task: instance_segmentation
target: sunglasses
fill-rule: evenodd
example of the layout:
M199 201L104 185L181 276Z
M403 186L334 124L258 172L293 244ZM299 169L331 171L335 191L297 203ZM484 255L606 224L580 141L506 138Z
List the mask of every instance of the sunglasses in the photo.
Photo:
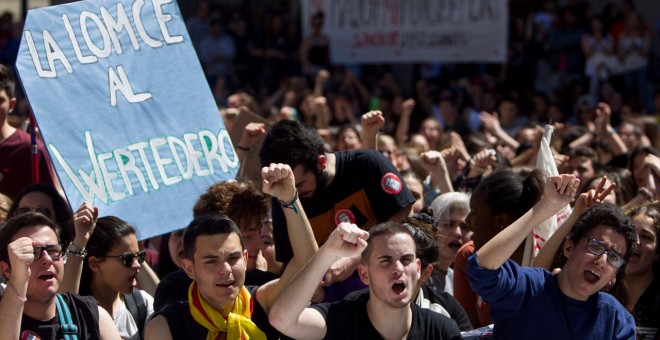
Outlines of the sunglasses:
M626 261L622 255L614 250L606 248L601 242L595 239L588 237L584 237L587 241L587 250L594 255L600 256L604 253L608 254L607 255L607 262L615 268L619 268L624 265Z
M55 244L51 245L45 245L41 246L35 245L33 246L34 262L42 258L42 257L45 250L53 261L59 261L63 256L64 248L64 244Z
M52 212L51 209L44 207L37 207L33 209L29 207L20 207L22 208L17 208L15 211L14 216L18 216L29 212L35 212L40 213L44 215L49 218L53 217L52 216Z
M133 264L136 259L140 265L144 263L147 253L146 249L137 253L127 253L120 255L115 255L113 256L109 255L104 257L111 258L118 258L122 260L123 261L123 265L128 268L131 268Z

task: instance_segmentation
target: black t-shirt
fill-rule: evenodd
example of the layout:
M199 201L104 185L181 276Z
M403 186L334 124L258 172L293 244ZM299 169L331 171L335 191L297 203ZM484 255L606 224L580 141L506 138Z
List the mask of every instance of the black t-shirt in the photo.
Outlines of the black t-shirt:
M464 309L456 299L450 294L444 291L439 291L432 289L425 284L421 288L424 293L424 297L432 303L436 303L442 306L449 314L452 320L456 322L461 331L468 331L473 329L468 316Z
M340 221L350 221L365 230L378 223L387 221L400 210L413 204L415 200L398 171L382 154L374 150L349 151L336 152L335 175L332 181L322 192L311 198L304 198L300 199L313 230L316 241L322 245ZM289 262L293 255L287 231L286 221L280 204L274 198L272 204L273 232L276 250L277 261Z
M183 270L177 270L163 277L156 289L154 297L154 312L160 312L171 304L186 301L188 300L188 290L193 281ZM258 270L254 270L246 273L245 282L245 286L259 286L278 278L279 276L275 274Z
M207 335L208 330L194 320L189 309L189 305L187 301L183 301L171 304L161 311L154 314L154 316L160 315L164 316L167 320L171 335L174 340L180 339L184 340L197 339L205 339ZM245 286L252 296L254 303L253 311L251 319L259 329L265 333L268 339L280 339L280 334L275 328L270 325L267 314L260 304L255 300L256 292L259 286Z
M367 302L370 296L366 294L352 300L343 300L332 303L324 303L311 306L322 314L326 321L327 331L324 339L379 339L383 338L374 327L369 318L367 310ZM410 306L413 316L411 327L406 339L462 339L460 331L454 321L440 314L424 309L411 302Z
M646 340L647 339L659 339L658 330L660 326L660 279L656 278L640 297L633 310L632 313L635 318L636 324L638 328L638 339Z
M69 308L73 323L77 326L78 330L77 336L79 340L92 339L100 339L99 324L98 302L92 296L81 296L69 293L61 294ZM20 339L34 339L34 337L29 337L35 335L44 340L56 340L64 339L64 335L61 330L59 316L58 314L52 319L45 321L40 321L23 314L21 323L20 334Z

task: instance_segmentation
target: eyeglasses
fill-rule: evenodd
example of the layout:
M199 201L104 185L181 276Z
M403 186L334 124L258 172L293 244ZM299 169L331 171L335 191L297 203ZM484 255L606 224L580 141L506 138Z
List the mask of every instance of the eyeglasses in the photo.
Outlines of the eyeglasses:
M20 207L22 208L17 208L15 211L14 216L18 216L29 212L35 212L40 213L44 215L49 218L53 217L52 216L52 210L48 208L44 207L37 207L33 209L29 207Z
M588 237L584 237L587 241L587 250L594 255L600 256L604 253L608 254L607 255L607 262L615 268L619 268L624 265L626 261L622 255L614 250L606 248L601 242L595 239Z
M64 244L55 244L51 245L45 245L41 246L35 245L33 247L34 261L40 260L43 255L43 253L45 250L53 261L59 261L63 256L64 248Z
M137 253L127 253L120 255L115 255L113 256L109 255L104 257L111 258L118 258L122 260L123 261L123 265L128 268L131 268L136 258L139 264L140 264L144 263L147 253L146 249Z

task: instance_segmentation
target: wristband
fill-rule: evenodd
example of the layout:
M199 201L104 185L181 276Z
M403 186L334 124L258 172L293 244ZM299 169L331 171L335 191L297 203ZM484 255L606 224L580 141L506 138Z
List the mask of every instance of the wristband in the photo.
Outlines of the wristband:
M87 256L87 250L76 245L72 242L70 242L67 248L66 252L67 256L72 255L77 257L83 259Z
M298 214L298 210L295 204L298 199L298 192L297 187L296 189L293 200L289 203L287 203L281 200L276 198L282 208L286 208L291 209L297 214Z

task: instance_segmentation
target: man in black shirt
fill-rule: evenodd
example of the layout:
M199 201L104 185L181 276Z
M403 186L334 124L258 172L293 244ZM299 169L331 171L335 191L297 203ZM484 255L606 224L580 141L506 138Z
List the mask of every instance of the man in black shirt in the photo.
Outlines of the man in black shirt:
M316 131L295 121L282 120L272 126L266 134L259 155L263 167L275 162L287 164L292 168L295 175L298 195L312 225L316 241L321 245L326 242L329 235L340 222L350 222L365 230L369 230L375 224L387 221L400 221L411 214L414 198L397 169L380 153L374 150L362 150L326 153L323 141ZM272 204L273 231L277 261L290 262L292 253L282 209L279 204ZM359 255L339 260L331 266L324 279L324 285L343 280L353 273L360 261Z
M5 223L0 230L0 266L2 273L8 280L8 284L0 303L0 330L7 339L60 339L66 338L90 339L107 339L120 340L120 335L110 315L91 297L82 297L72 293L57 294L63 278L65 250L59 239L59 227L47 217L39 213L30 212L12 218Z
M420 275L420 261L416 257L416 248L410 232L404 225L392 222L385 222L372 227L368 233L353 224L341 223L330 236L325 244L306 266L284 288L276 300L269 314L271 324L286 335L294 338L321 339L371 339L375 338L442 339L461 339L460 332L455 322L446 317L428 310L421 309L412 302ZM337 258L360 254L362 261L358 269L361 280L369 286L369 295L354 301L346 300L306 307L317 285L318 279Z

